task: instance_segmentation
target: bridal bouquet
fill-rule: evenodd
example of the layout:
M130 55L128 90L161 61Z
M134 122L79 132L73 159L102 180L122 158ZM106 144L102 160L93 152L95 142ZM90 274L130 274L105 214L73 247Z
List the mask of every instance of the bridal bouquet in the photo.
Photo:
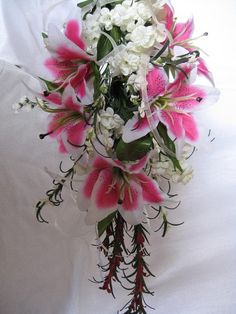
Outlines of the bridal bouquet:
M71 167L65 171L60 164L61 174L53 177L53 186L46 194L46 198L36 204L37 219L41 222L46 222L41 210L49 204L59 206L63 201L63 188L68 187L76 194L78 209L86 212L85 223L96 225L98 249L107 261L99 265L104 275L99 287L113 295L113 285L119 284L128 290L129 300L122 310L126 313L146 313L147 304L144 299L144 294L152 294L146 283L146 278L153 275L147 263L149 236L151 230L161 230L163 238L171 225L179 225L169 221L167 211L179 205L171 191L171 185L180 182L186 184L192 177L193 171L187 162L197 146L201 136L195 116L195 112L216 102L220 92L215 88L211 73L201 55L201 50L196 45L197 38L192 37L194 25L192 18L183 23L177 20L173 8L169 2L160 0L96 0L89 0L78 3L78 7L66 21L62 21L60 29L57 25L49 24L47 31L42 33L48 56L42 65L47 73L47 77L38 77L42 87L41 92L35 92L35 100L25 98L17 105L17 109L36 107L48 113L48 126L45 134L40 134L41 139L50 136L58 142L59 152L68 155L71 161ZM204 86L196 83L201 75L208 85Z

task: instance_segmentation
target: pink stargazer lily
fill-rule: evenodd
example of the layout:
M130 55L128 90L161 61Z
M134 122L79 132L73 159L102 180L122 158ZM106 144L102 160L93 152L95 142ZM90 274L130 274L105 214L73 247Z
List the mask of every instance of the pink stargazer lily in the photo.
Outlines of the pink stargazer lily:
M135 115L125 125L123 133L123 140L128 143L138 139L148 134L161 122L166 126L169 134L172 138L183 139L191 143L196 143L199 138L199 134L193 112L201 107L205 107L216 102L219 96L219 91L213 87L208 87L191 84L196 75L196 68L191 66L183 68L185 72L190 77L187 81L185 76L181 71L173 83L169 84L167 75L163 69L155 66L147 75L147 89L149 100L152 103L151 107L153 124L151 129L147 116L142 118Z
M194 29L194 22L193 18L187 20L186 22L182 23L176 23L174 16L174 11L172 7L167 4L164 5L165 17L165 24L167 29L170 33L171 35L171 39L170 48L174 49L177 47L181 47L182 49L183 54L194 51L195 49L196 48L192 46L191 39ZM214 86L214 82L212 74L208 68L205 61L204 62L203 58L198 58L197 62L198 64L198 74L205 76Z
M63 153L71 153L75 148L79 149L84 143L86 138L86 134L89 127L88 123L84 120L83 116L83 112L84 106L80 104L75 95L74 91L71 87L66 89L62 95L58 93L52 93L45 97L46 100L57 107L58 111L57 113L54 113L48 126L48 134L52 137L57 139L59 143L59 151Z
M172 48L175 45L180 45L186 48L186 49L189 48L188 41L191 37L193 33L194 27L194 22L192 18L183 23L176 23L175 19L174 18L174 10L167 4L165 4L164 7L166 17L165 18L165 22L167 30L169 31L172 37L172 41L171 44Z
M85 52L86 45L81 35L82 28L79 19L71 19L66 24L64 34L54 25L50 23L48 30L47 47L53 57L46 59L44 64L52 75L55 83L59 86L65 87L69 84L73 87L78 97L84 102L89 93L89 89L87 86L87 82L90 78L91 72L90 62L93 58Z
M129 224L133 225L141 223L143 219L144 204L152 204L154 205L163 203L164 198L156 182L147 176L142 169L145 165L147 161L147 157L144 157L135 164L126 166L117 160L106 159L98 156L93 159L91 171L86 178L78 194L78 207L82 210L87 211L86 223L90 224L94 224L102 220L108 215L118 209L122 216Z

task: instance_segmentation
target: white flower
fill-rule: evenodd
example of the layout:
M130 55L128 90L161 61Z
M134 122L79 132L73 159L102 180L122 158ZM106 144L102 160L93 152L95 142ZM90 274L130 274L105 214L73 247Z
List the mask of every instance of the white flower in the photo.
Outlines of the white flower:
M115 25L120 27L122 31L127 31L127 28L130 23L133 23L133 21L138 20L139 16L137 12L137 4L134 2L132 5L132 1L125 1L121 4L116 5L114 9L111 11L112 17L112 23Z
M106 29L108 31L110 31L112 29L113 25L112 20L112 16L111 11L107 8L102 8L100 12L100 16L99 21L100 25Z
M193 169L191 167L187 167L183 172L184 173L179 173L177 172L172 174L171 178L172 182L177 183L183 183L184 185L188 183L193 177Z
M30 112L36 105L36 103L32 102L28 97L24 96L23 96L18 103L12 105L12 107L15 112L15 113L19 113L20 110L22 110L26 112Z
M86 40L86 42L88 46L88 51L92 53L93 53L97 46L97 43L99 39L101 31L99 22L98 21L98 13L96 12L93 14L87 14L86 17L85 21L83 23L83 33Z
M109 107L105 110L101 110L99 113L99 121L102 127L103 127L108 130L116 129L120 129L121 127L124 123L123 118L122 120L118 114L114 114L114 110L110 107Z
M147 4L143 2L139 2L141 3L138 3L137 10L139 15L145 22L149 20L152 16L152 13L149 7L150 6L145 5Z
M108 130L104 129L103 129L101 134L99 136L99 140L102 142L106 149L108 149L112 148L114 144L114 140L112 139L111 134Z
M116 75L123 74L124 76L128 76L134 72L136 72L138 70L140 62L140 58L138 54L128 51L130 50L125 49L118 54L112 59L110 61L111 69Z
M152 175L159 175L157 176L165 175L166 173L166 172L170 166L170 165L169 161L157 161L155 164L153 161L151 171Z
M148 26L146 27L142 25L140 25L134 29L130 36L130 39L133 43L133 50L136 52L146 52L144 51L154 46L155 42L156 44L157 34L155 28L152 26Z
M138 75L134 74L130 75L128 79L127 84L133 87L134 91L139 91L141 88L142 81L142 77Z

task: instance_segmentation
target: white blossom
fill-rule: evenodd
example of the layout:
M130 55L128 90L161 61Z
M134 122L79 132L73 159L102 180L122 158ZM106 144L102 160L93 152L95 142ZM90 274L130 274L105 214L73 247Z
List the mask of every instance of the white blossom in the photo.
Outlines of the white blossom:
M96 12L93 14L88 14L87 13L86 18L83 24L83 31L88 47L88 51L92 53L96 50L97 45L100 35L101 31L99 22L98 21L98 13Z
M133 45L132 49L136 52L145 52L145 50L146 50L153 47L156 42L157 38L157 35L154 27L152 26L148 26L146 27L142 25L140 25L134 29L130 36L130 40L132 41Z
M32 102L28 97L24 96L23 96L18 103L13 104L12 107L15 112L15 113L19 113L21 110L26 112L30 112L36 105L36 103Z
M109 107L105 110L101 110L99 113L99 121L101 125L102 126L108 130L115 129L119 129L124 123L123 118L122 120L118 114L114 114L114 112L113 108Z
M109 31L111 30L113 26L112 19L112 15L111 11L107 8L102 8L100 12L99 22L101 26L105 28L108 32Z
M109 62L110 62L111 69L114 74L116 75L123 74L124 76L128 76L134 72L136 72L138 70L140 62L140 56L136 53L130 52L129 50L125 49L123 49L120 53L115 55Z

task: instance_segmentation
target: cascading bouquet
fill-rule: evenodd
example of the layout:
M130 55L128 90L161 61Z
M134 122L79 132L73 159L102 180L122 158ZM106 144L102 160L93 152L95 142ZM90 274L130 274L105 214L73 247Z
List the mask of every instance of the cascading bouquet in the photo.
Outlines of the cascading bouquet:
M42 92L37 92L34 100L25 99L18 104L17 108L37 107L50 114L47 134L40 134L41 139L50 136L58 141L59 151L70 156L72 166L54 179L53 188L48 191L46 199L38 202L36 206L37 218L40 222L48 222L43 218L42 209L48 204L58 206L63 202L62 193L65 183L77 194L78 209L87 212L86 223L96 225L99 249L107 259L107 263L98 266L105 273L99 287L113 294L113 286L115 282L130 290L130 300L123 309L127 313L146 313L144 294L152 294L145 282L146 278L152 275L145 258L148 254L146 247L150 230L149 221L157 221L164 237L168 227L173 224L167 218L167 210L178 206L171 194L171 184L179 182L186 183L192 178L192 169L187 163L187 159L192 155L201 135L193 112L216 102L220 92L214 87L212 76L194 43L192 19L180 24L175 17L173 8L169 2L158 0L127 0L123 1L107 0L94 1L88 0L78 4L78 8L67 21L62 21L63 28L59 29L56 25L49 24L47 32L42 33L45 45L49 55L43 66L52 79L38 77L42 87ZM195 83L199 76L205 77L213 86L202 86Z

